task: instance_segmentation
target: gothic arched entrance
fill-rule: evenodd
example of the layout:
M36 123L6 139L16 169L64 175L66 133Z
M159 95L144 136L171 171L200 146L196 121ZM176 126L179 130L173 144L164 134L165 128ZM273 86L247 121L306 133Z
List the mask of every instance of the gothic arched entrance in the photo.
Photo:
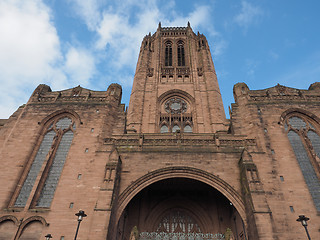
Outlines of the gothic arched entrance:
M216 189L201 181L184 177L173 177L163 179L155 182L142 189L131 199L122 212L117 225L117 240L128 239L133 236L133 230L141 240L161 239L223 239L225 234L234 236L234 239L246 239L243 221L239 213L230 201L220 192Z

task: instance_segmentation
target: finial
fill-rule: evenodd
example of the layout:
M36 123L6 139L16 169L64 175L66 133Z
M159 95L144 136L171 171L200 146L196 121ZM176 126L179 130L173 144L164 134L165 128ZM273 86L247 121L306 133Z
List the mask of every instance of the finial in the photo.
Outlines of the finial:
M191 25L190 27L190 22L188 21L187 25L190 29Z
M161 22L159 22L158 28L161 28Z
M151 36L151 32L149 32L149 36Z

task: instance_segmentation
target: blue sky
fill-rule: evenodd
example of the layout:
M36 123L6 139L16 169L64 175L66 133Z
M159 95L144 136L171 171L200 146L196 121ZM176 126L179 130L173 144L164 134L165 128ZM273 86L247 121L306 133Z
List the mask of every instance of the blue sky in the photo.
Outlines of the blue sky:
M26 102L38 84L43 83L48 84L54 91L71 88L79 85L94 90L105 91L110 83L120 83L123 88L123 103L128 105L140 44L146 34L155 32L160 20L163 26L186 26L189 20L194 31L206 35L211 49L226 112L228 107L233 101L232 88L238 82L244 82L252 89L261 89L280 84L296 88L307 89L312 82L320 81L320 33L319 29L320 19L320 1L313 0L305 1L299 0L199 0L195 1L183 0L112 0L0 0L0 82L1 86L0 105L0 118L8 118L18 107Z

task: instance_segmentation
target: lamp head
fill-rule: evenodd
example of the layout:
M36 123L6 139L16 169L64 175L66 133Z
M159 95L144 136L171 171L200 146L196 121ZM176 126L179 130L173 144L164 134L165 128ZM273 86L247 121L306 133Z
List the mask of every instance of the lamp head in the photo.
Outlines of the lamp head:
M52 235L50 234L48 234L44 237L46 237L46 240L50 240L52 237Z
M309 219L310 218L303 216L305 215L299 215L299 218L295 221L301 222L302 226L306 227L308 225L307 222Z
M84 217L86 217L87 216L83 210L79 210L79 212L74 215L78 216L78 221L82 221Z

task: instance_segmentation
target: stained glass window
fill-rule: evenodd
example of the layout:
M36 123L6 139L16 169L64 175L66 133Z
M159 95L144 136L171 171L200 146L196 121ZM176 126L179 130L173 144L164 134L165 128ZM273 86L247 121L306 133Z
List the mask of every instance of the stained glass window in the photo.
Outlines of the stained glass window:
M178 125L174 125L172 129L172 132L175 132L181 129L180 128Z
M161 133L168 133L169 131L168 127L165 125L163 125L160 130Z
M285 124L285 129L287 132L288 137L296 157L309 190L314 202L317 211L320 211L320 183L317 171L317 166L318 164L315 158L316 154L319 158L320 154L320 138L318 134L313 126L310 122L311 120L303 116L293 116L286 119Z
M29 199L31 191L34 186L37 177L41 174L40 182L38 182L37 191L40 191L40 194L35 205L37 207L50 207L51 202L65 162L73 137L73 132L75 129L75 123L73 123L72 119L68 117L62 117L64 118L53 119L45 133L39 148L25 180L14 204L17 207L24 207ZM43 167L43 163L47 165L42 173L40 170Z
M192 133L192 127L190 125L186 125L184 128L184 132L188 133Z
M37 176L38 176L40 169L47 156L52 144L53 139L55 135L55 131L49 131L44 137L41 144L36 156L33 162L26 178L14 205L18 207L24 207L28 199L34 184Z
M192 111L190 106L188 102L182 98L177 96L173 96L164 101L161 107L160 119L159 124L160 129L160 133L173 132L173 133L178 130L189 133L193 133L193 128Z

